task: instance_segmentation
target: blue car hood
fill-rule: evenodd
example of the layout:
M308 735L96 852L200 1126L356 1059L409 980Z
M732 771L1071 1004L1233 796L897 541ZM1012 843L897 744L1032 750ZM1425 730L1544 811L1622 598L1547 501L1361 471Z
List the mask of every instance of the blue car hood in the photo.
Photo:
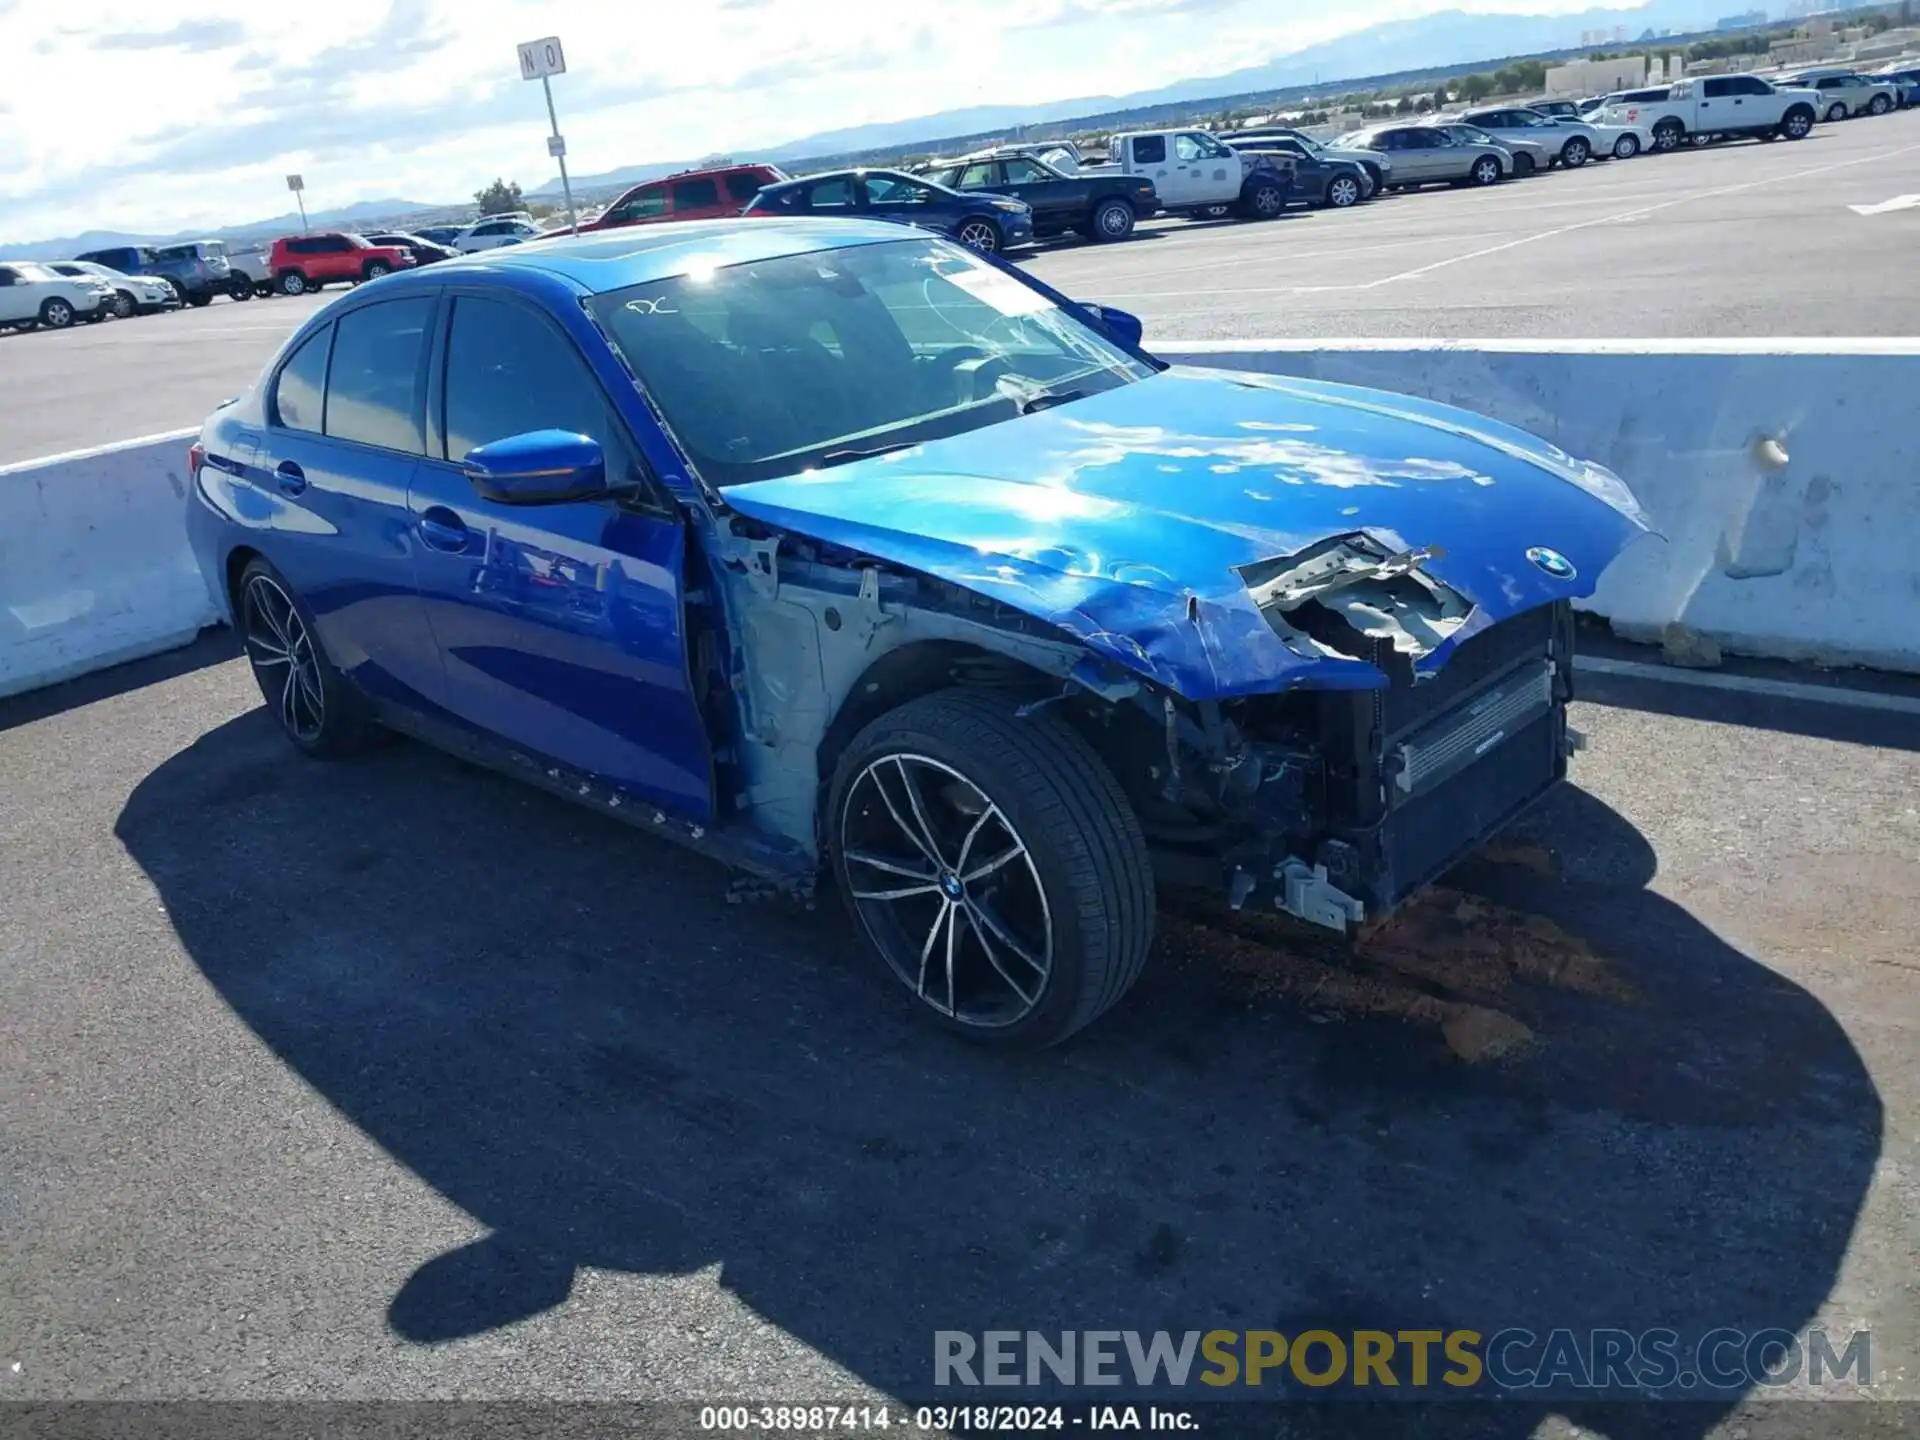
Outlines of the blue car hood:
M1262 613L1238 568L1291 555L1332 537L1359 533L1390 553L1434 549L1418 568L1472 605L1463 625L1414 662L1417 673L1433 673L1469 635L1536 605L1589 595L1606 564L1648 526L1628 489L1607 469L1576 460L1534 436L1466 411L1371 389L1239 372L1175 367L1148 379L1004 423L833 468L727 488L725 501L744 516L949 581L1057 626L1098 654L1195 700L1305 687L1359 689L1387 683L1374 664L1287 643Z

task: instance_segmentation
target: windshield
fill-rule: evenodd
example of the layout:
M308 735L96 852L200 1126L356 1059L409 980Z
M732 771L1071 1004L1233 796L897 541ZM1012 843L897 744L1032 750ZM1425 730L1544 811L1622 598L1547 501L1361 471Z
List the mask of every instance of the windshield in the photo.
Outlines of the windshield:
M1139 381L1154 372L1016 278L946 241L917 238L771 259L666 279L595 297L591 309L646 389L688 456L709 482L721 486L780 476L1005 422L1032 410Z
M34 262L10 262L10 267L24 279L37 282L55 281L65 278L44 265Z

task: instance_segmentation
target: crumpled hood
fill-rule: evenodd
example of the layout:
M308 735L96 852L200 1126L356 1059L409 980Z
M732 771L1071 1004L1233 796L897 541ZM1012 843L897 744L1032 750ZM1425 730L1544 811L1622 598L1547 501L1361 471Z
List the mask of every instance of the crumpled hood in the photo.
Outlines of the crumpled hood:
M917 570L1011 605L1077 637L1092 651L1197 700L1294 688L1373 688L1386 680L1372 663L1292 647L1268 622L1237 568L1296 554L1330 537L1359 533L1384 551L1434 550L1418 569L1471 604L1466 623L1414 663L1421 672L1437 669L1461 640L1495 622L1547 602L1590 595L1602 570L1647 523L1620 479L1512 427L1454 408L1371 389L1239 372L1177 367L1141 382L951 438L825 470L728 488L725 501L744 516ZM1563 556L1575 573L1560 579L1528 556L1542 547Z

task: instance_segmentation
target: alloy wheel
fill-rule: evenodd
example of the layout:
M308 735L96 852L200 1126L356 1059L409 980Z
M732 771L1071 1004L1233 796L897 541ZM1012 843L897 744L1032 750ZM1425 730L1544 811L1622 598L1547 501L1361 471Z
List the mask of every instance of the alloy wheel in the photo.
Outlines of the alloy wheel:
M1102 232L1112 238L1121 238L1130 233L1133 227L1134 219L1131 209L1121 204L1112 204L1102 208L1098 217L1099 225Z
M839 842L854 908L869 936L898 978L933 1010L965 1025L996 1029L1020 1022L1041 1003L1053 965L1054 928L1045 888L1029 849L1005 813L962 772L924 755L891 752L869 762L848 789L840 818Z
M1359 197L1359 188L1357 182L1350 178L1342 177L1336 179L1329 188L1328 197L1331 204L1337 208L1345 208L1356 203Z
M1474 178L1479 185L1492 185L1500 179L1498 163L1490 158L1484 158L1475 165Z
M1640 147L1637 137L1630 135L1625 135L1616 140L1613 150L1614 158L1623 159L1633 158L1638 152Z
M74 318L74 311L66 301L58 299L48 300L42 311L42 321L50 328L65 328L71 325Z
M1268 185L1257 187L1252 197L1252 207L1255 213L1262 218L1272 218L1280 214L1285 208L1285 195L1276 187Z
M1828 122L1838 122L1847 118L1848 112L1845 104L1834 104L1827 113Z
M134 313L135 306L132 297L124 291L116 291L112 306L115 317L123 319L128 318Z
M957 237L961 243L969 248L982 253L995 253L999 247L998 235L991 224L982 220L971 220L962 225Z
M244 597L243 622L247 655L265 694L272 698L276 693L279 722L296 741L309 746L317 741L326 723L324 693L313 642L289 595L266 574L254 574L248 581Z

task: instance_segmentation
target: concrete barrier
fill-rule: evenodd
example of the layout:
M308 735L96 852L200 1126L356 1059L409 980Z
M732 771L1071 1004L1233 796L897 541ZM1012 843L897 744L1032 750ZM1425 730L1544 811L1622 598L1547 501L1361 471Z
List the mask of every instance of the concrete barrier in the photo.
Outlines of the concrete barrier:
M188 446L194 431L182 431L0 468L0 697L188 643L219 616L186 540L184 524Z
M1768 341L1405 342L1169 341L1152 347L1165 360L1375 387L1459 406L1529 430L1572 454L1602 462L1625 479L1666 539L1639 541L1608 570L1589 604L1627 638L1668 643L1693 660L1710 659L1714 649L1753 656L1920 672L1920 427L1920 341L1841 339Z

